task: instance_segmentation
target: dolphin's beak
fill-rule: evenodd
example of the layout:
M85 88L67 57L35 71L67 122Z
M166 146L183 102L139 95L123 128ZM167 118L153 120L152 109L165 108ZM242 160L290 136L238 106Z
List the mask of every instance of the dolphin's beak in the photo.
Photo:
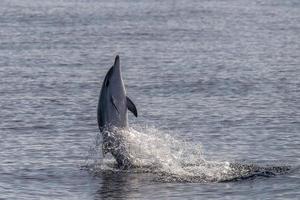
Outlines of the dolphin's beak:
M115 58L114 67L115 69L120 68L120 59L118 54Z
M113 68L115 73L119 74L119 76L121 76L120 61L119 55L118 54L115 58L115 60Z

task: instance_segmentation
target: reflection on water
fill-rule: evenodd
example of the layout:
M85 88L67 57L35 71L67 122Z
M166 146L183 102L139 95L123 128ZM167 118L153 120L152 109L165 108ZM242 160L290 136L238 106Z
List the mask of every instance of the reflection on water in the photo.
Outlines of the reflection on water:
M130 192L134 189L132 185L133 179L132 175L128 175L127 173L123 173L103 172L105 173L101 173L101 176L102 182L98 191L97 190L96 198L94 199L113 198L119 198L124 199L122 198L130 197Z

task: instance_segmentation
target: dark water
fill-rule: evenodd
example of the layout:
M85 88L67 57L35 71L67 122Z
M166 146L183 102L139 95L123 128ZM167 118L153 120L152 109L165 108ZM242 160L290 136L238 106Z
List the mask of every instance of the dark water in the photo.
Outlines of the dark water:
M97 199L108 198L183 199L300 199L300 193L300 88L300 2L296 0L265 0L245 1L241 0L215 1L123 1L71 0L37 1L1 0L0 5L0 153L0 199ZM120 54L128 94L137 106L140 118L134 119L131 114L129 121L134 126L153 127L162 134L166 133L178 139L202 146L203 155L207 160L230 161L243 161L260 164L291 165L296 169L292 172L268 178L260 177L251 180L221 183L212 182L202 183L161 182L153 179L153 175L148 173L113 172L107 171L96 175L82 169L97 134L96 109L101 83L116 54ZM146 134L152 132L143 127Z

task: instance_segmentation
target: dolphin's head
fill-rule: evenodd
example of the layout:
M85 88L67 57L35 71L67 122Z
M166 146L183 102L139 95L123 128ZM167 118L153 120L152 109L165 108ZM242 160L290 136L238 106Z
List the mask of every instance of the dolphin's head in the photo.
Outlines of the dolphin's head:
M126 97L126 93L124 85L122 78L120 63L120 59L118 55L117 55L114 62L113 66L109 70L106 75L103 83L100 95L98 107L98 123L100 128L108 125L112 125L116 127L127 127L127 112Z
M117 54L114 64L107 73L104 80L103 85L107 90L108 88L110 92L113 93L118 96L120 92L119 90L121 89L122 90L125 92L125 90L122 78L120 66L120 59L118 55Z

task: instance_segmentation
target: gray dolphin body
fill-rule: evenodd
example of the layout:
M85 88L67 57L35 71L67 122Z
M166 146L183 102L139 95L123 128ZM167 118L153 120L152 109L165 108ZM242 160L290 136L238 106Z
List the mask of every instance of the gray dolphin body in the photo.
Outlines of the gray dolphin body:
M103 137L103 145L102 147L104 155L109 152L113 155L117 162L119 168L129 168L131 165L131 160L132 160L124 142L124 138L121 130L128 129L128 125L127 108L137 117L137 110L133 102L126 96L126 92L122 78L121 74L120 63L120 59L118 54L115 59L114 65L110 68L106 75L102 85L98 104L97 115L98 125Z

